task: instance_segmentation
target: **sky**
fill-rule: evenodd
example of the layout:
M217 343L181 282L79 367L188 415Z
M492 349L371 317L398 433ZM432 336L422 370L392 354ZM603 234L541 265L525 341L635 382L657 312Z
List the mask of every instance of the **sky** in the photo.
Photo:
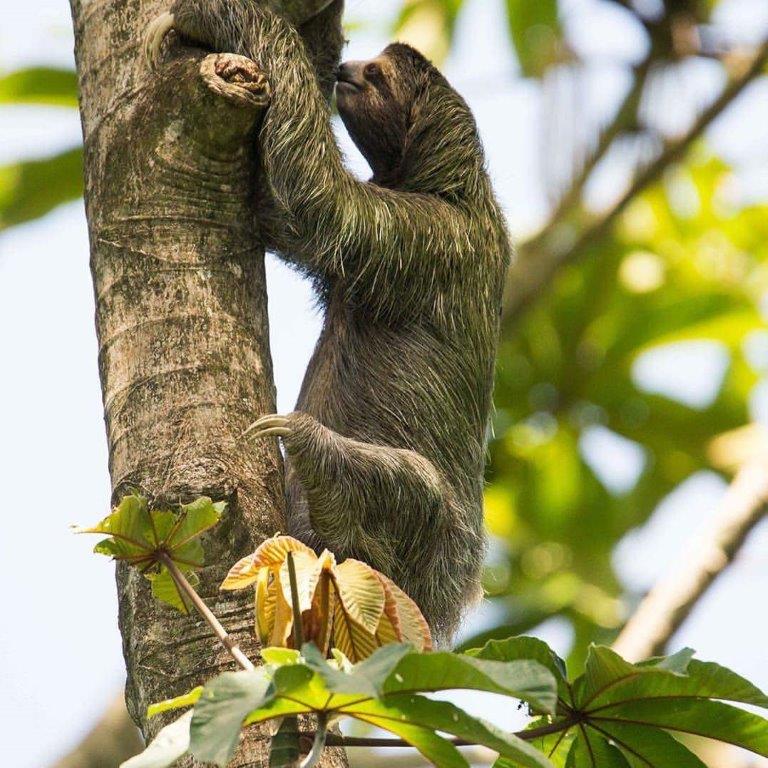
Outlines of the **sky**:
M91 554L93 541L71 535L68 524L94 522L107 514L109 499L106 442L102 414L86 226L81 201L61 207L44 219L0 234L0 478L5 510L0 546L0 672L3 763L15 768L41 768L80 738L122 684L123 674L112 563ZM489 166L513 232L519 237L534 229L546 213L547 199L541 180L540 102L533 86L515 78L515 64L496 0L473 0L459 27L458 41L444 70L475 111L488 154ZM739 559L705 599L675 641L675 647L689 645L768 688L763 611L754 610L755 596L768 592L768 526L756 531ZM629 535L617 550L617 567L626 585L633 590L648 588L661 573L679 564L692 535L716 510L725 485L719 476L708 474L690 479L665 501L646 527ZM584 91L593 120L610 113L624 82L621 66L605 66L605 61L631 62L643 55L643 37L608 3L597 0L569 0L567 22L573 43L604 64L585 78ZM280 410L291 410L321 323L307 285L271 257L268 264L272 348ZM5 5L0 30L0 71L40 63L72 65L70 16L65 0L28 0ZM735 165L743 194L768 195L768 141L760 126L768 125L768 88L752 89L710 133L709 142ZM0 163L63 149L80 141L79 121L75 110L18 107L0 109ZM673 381L674 364L656 358L637 371L637 379L682 398L705 400L719 374L717 350L677 350L686 356L687 381ZM597 430L586 436L582 449L595 466L604 466L606 486L619 489L633 482L640 459L610 432ZM385 27L397 0L349 0L347 18L365 23L351 34L348 58L369 57L386 43ZM749 44L768 29L768 1L727 0L720 15L735 38ZM668 109L671 130L699 100L721 85L710 67L684 73L690 98ZM623 171L619 158L590 192L596 205L609 200ZM551 622L536 632L565 653L569 635L560 622ZM488 718L510 727L510 714L475 698ZM366 166L340 131L352 167L363 176ZM473 621L475 627L493 617L486 606Z

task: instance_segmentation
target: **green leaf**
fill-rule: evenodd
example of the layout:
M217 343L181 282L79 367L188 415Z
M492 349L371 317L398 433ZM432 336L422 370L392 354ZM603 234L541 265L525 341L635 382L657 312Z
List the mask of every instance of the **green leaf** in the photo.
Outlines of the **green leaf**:
M509 638L505 640L492 640L486 643L482 648L467 650L466 655L481 659L510 662L525 660L535 661L546 668L556 680L558 695L564 702L570 702L571 698L566 675L566 669L564 661L553 652L546 643L536 638L522 636Z
M192 706L198 701L203 690L203 686L199 686L180 696L154 703L149 706L147 710L147 717L153 717L164 712Z
M173 531L164 543L171 550L179 549L218 523L227 506L225 502L214 503L209 497L202 497L189 504L181 505L181 514L180 523Z
M556 61L560 47L561 30L558 18L558 0L506 0L508 24L511 37L523 75L527 77L541 77L548 67Z
M760 689L730 670L714 663L690 660L690 651L685 651L672 657L634 665L625 661L609 648L594 645L589 651L585 676L574 684L577 706L593 712L623 701L646 698L663 699L718 699L754 705L768 708L768 698Z
M186 597L179 589L169 571L163 565L159 572L152 572L145 574L147 579L150 581L152 594L154 598L176 609L185 614L189 614L190 610ZM190 584L194 587L198 586L199 580L195 573L187 570L185 575Z
M565 764L567 768L628 768L628 764L620 752L600 735L591 730L581 729L572 745Z
M77 76L74 70L39 66L23 69L12 72L0 78L0 104L34 104L73 107L78 106L78 93Z
M232 757L237 746L243 721L248 714L265 703L268 699L271 681L263 669L252 671L228 672L215 678L206 685L194 709L190 730L190 751L200 761L212 762L224 768Z
M190 723L194 712L190 711L162 729L142 753L122 763L120 768L167 768L175 763L181 757L188 752L190 740Z
M300 660L300 653L298 650L279 647L269 647L261 649L261 657L265 663L276 666L280 666L294 664L298 664Z
M152 584L152 593L155 598L185 613L189 612L186 598L177 586L169 571L159 560L160 553L169 556L194 587L199 582L193 570L203 566L204 552L199 536L218 522L225 507L226 503L213 503L208 497L203 497L188 505L181 505L178 513L163 509L149 510L147 500L139 495L130 495L123 498L117 507L95 527L74 529L79 533L103 533L113 537L98 543L93 551L127 562L140 569Z
M354 714L356 718L370 722L400 735L418 748L399 728L404 724L451 734L469 742L483 745L502 755L513 759L523 768L552 768L551 764L541 752L512 734L508 734L481 720L472 717L451 703L433 700L413 694L393 694L380 701L370 700L342 708L342 712Z
M392 643L379 648L368 658L352 667L350 672L343 671L331 665L313 643L303 645L302 652L308 667L318 673L323 679L329 690L339 693L362 694L375 698L380 696L383 691L385 682L403 657L411 651L410 645Z
M298 763L300 751L298 718L294 717L287 717L282 722L272 739L270 747L269 768L290 768Z
M716 701L697 699L647 699L618 703L589 715L590 721L602 727L609 727L611 723L632 724L638 727L651 726L714 739L738 746L768 758L768 720L750 712Z
M659 729L641 728L613 723L604 727L604 732L613 740L631 768L706 768L705 764L681 743L667 733Z
M83 161L81 148L74 148L55 155L44 158L21 161L0 167L0 231L10 227L42 216L61 204L81 197L83 188Z
M423 654L411 653L402 659L384 685L384 694L406 691L434 691L456 689L480 690L512 696L525 701L542 713L554 713L557 700L557 685L553 673L537 661L526 659L511 661L496 661L445 652Z

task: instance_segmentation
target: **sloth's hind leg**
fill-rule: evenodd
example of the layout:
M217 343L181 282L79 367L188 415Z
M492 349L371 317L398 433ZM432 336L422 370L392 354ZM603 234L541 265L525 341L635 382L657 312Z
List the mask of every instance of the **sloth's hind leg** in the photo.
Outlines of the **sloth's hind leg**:
M308 414L296 412L284 416L271 415L260 418L247 432L251 437L277 436L282 439L291 468L306 495L312 529L322 543L338 555L366 555L371 565L390 574L395 568L392 541L407 547L406 537L415 544L425 535L442 522L446 507L446 488L438 471L430 461L414 451L361 442L341 435L324 426Z

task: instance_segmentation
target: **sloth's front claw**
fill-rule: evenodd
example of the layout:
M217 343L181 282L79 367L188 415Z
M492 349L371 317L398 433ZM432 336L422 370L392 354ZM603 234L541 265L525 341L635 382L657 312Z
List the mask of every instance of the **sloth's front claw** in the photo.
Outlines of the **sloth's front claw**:
M157 69L160 62L162 45L166 37L174 28L175 22L175 18L173 14L169 12L164 12L151 21L146 30L142 48L145 60L152 71Z
M262 417L245 430L243 436L251 439L255 439L273 436L283 437L287 437L291 435L293 431L290 418L276 414L270 414Z

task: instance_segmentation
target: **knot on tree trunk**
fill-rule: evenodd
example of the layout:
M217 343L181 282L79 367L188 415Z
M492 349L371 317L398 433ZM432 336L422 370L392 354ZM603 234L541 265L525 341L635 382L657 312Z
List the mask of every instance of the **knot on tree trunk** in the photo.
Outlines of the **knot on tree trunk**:
M206 56L200 63L200 74L207 88L214 94L236 105L248 108L265 108L270 101L271 89L266 77L252 60L240 55L231 53L217 53Z

